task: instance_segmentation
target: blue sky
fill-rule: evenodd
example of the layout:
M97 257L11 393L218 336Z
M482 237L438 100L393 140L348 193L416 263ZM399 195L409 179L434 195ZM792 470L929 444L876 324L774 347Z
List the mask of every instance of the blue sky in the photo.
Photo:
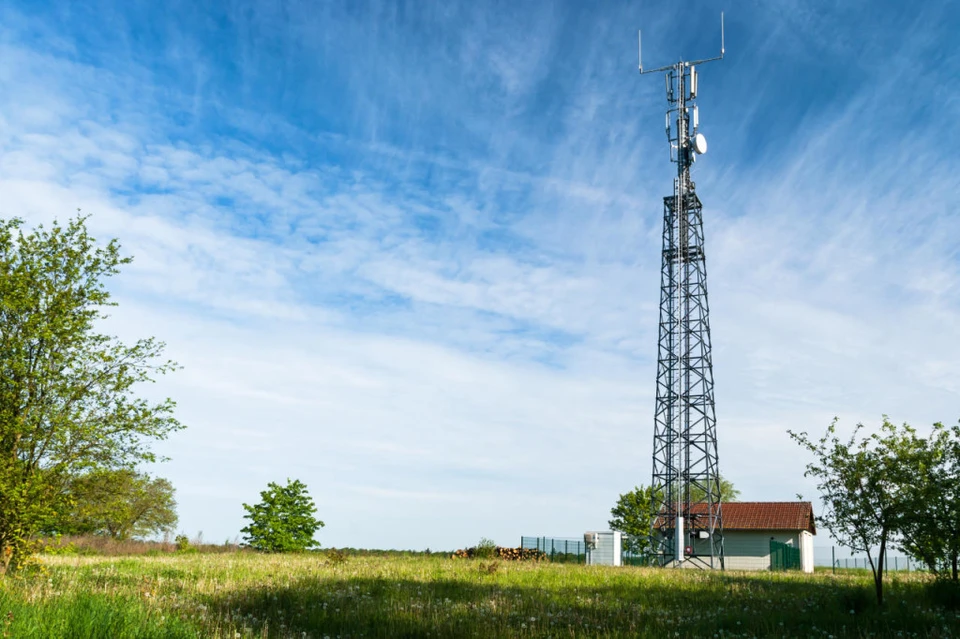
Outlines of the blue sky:
M802 475L805 459L784 431L825 429L832 418L877 425L882 414L920 426L960 419L960 172L959 9L952 3L813 2L395 3L47 3L7 1L0 9L0 215L42 222L83 209L98 237L119 237L136 262L111 284L119 303L108 329L126 339L156 334L185 369L144 391L175 398L187 429L160 447L172 460L156 469L176 484L183 531L217 541L238 535L243 509L266 483L294 476L309 484L327 526L318 537L325 546L455 548L489 537L511 545L522 535L572 536L604 526L617 495L650 478L662 200L672 186L663 126L663 81L636 73L636 29L643 27L645 64L713 55L719 44L719 11L726 10L727 58L702 68L700 110L711 151L693 168L705 215L721 470L751 500L788 500L816 492Z

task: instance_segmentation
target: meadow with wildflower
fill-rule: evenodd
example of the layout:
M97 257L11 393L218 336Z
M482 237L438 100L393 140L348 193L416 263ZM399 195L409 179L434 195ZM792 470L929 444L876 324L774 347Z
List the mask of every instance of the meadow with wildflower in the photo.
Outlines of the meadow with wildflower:
M921 573L896 574L890 579L888 604L880 610L871 598L869 574L861 570L834 574L703 572L543 563L460 560L434 556L347 556L320 552L280 555L234 552L128 557L50 556L16 576L0 579L0 637L73 638L211 638L464 637L960 637L960 612L955 601L936 596L935 584Z

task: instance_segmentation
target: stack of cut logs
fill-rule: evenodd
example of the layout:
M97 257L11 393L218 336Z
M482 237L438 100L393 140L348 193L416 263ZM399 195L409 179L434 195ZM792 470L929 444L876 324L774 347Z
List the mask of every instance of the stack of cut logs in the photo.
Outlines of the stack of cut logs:
M494 557L498 559L512 561L539 561L546 558L546 554L540 550L527 548L519 548L501 547L497 546L494 550ZM451 558L473 558L477 556L477 547L456 550L453 554Z

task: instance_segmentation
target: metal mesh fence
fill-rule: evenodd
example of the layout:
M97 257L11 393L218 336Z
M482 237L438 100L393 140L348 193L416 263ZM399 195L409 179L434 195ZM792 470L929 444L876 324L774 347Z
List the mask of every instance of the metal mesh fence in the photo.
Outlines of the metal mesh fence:
M586 548L583 539L567 538L537 537L522 536L521 541L521 548L537 549L545 553L551 561L561 563L573 563L586 564Z
M627 566L651 566L651 556L632 553L626 550L623 550L621 556L621 564Z
M821 567L831 567L835 570L856 569L870 569L870 563L865 555L853 553L847 548L840 546L814 548L814 565ZM925 566L905 556L888 554L885 558L884 565L884 571L912 571L925 570ZM876 554L873 561L877 561Z

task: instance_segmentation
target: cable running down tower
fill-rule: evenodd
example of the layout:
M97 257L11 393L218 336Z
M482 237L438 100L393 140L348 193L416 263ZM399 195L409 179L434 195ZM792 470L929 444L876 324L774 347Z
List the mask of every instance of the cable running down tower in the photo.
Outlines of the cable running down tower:
M664 214L656 404L654 426L652 488L654 492L651 540L656 563L664 567L688 565L703 568L723 568L723 535L712 360L701 204L689 171L694 161L707 150L706 138L699 132L697 65L724 58L723 18L721 13L721 53L717 57L644 70L640 53L640 74L665 72L667 102L666 129L672 161L678 166L672 195L664 197Z

